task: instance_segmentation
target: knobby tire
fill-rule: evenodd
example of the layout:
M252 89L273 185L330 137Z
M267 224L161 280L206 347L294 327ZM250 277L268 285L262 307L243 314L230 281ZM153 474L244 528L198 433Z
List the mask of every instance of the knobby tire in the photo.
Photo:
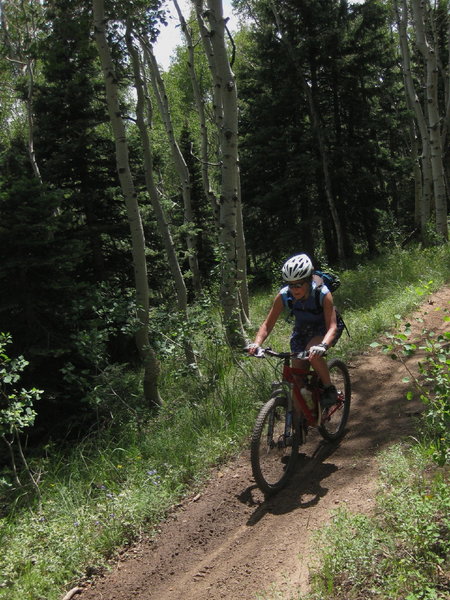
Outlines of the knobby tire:
M331 359L328 363L332 384L336 387L338 394L338 404L327 411L324 416L319 431L323 438L330 441L335 441L340 439L344 434L349 416L351 397L351 383L349 373L347 367L343 361L337 358Z
M284 435L287 410L287 397L272 397L261 409L256 420L251 441L251 461L253 476L258 486L264 493L269 495L278 491L285 486L294 468L298 455L299 438L297 432L293 432L290 445L284 446ZM268 440L268 432L272 422L273 424L273 435Z

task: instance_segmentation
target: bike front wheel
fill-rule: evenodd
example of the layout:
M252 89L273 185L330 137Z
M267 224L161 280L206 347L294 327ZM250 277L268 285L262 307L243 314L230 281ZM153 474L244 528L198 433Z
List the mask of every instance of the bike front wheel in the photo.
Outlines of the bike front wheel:
M338 440L343 436L349 415L351 396L351 384L348 370L344 362L339 359L333 359L328 362L328 366L331 378L331 383L336 387L338 400L337 404L324 412L322 416L322 422L319 428L320 434L326 439L332 441Z
M251 461L253 476L259 488L266 494L272 494L285 486L294 468L298 455L299 437L292 424L286 427L286 420L292 417L292 412L288 418L287 398L282 396L272 398L263 406L257 418L251 439Z

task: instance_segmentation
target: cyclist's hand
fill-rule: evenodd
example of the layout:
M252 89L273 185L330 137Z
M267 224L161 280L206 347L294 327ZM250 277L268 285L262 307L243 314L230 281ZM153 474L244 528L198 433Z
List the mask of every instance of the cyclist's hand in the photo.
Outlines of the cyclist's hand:
M326 347L320 344L318 345L312 346L309 350L310 356L317 356L319 357L324 355L327 349Z
M248 353L252 355L256 354L259 348L259 346L258 345L254 343L251 343L246 346L245 351L246 349Z
M261 347L254 343L250 343L245 349L248 353L249 354L258 357L262 357L263 353Z

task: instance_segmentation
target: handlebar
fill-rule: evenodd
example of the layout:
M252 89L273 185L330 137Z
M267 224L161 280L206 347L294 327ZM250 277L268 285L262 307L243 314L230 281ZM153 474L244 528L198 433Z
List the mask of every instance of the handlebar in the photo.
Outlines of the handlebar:
M309 350L304 351L299 353L291 352L277 352L273 350L269 347L265 348L261 347L258 347L256 353L250 356L257 358L265 358L266 355L286 360L295 358L300 360L304 360L308 358L310 353ZM248 353L248 347L243 349L243 352Z

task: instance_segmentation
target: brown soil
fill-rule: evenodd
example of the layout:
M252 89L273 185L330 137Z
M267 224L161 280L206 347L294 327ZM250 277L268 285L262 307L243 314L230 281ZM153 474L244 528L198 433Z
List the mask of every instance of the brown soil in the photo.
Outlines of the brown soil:
M311 431L306 445L301 448L301 456L289 486L267 501L252 480L248 451L244 453L226 466L215 471L202 491L174 508L154 539L142 539L140 543L124 551L108 572L82 585L78 598L82 600L220 600L252 600L258 598L290 598L308 590L309 568L314 549L313 533L329 521L335 509L345 506L353 512L370 512L374 507L377 482L377 454L384 448L414 433L414 418L422 406L417 402L404 400L407 386L402 380L406 373L400 363L388 358L379 350L372 350L349 364L353 391L348 431L339 445L323 442L317 431ZM431 297L411 319L416 338L423 329L444 332L448 327L443 315L450 312L450 287L445 287Z

